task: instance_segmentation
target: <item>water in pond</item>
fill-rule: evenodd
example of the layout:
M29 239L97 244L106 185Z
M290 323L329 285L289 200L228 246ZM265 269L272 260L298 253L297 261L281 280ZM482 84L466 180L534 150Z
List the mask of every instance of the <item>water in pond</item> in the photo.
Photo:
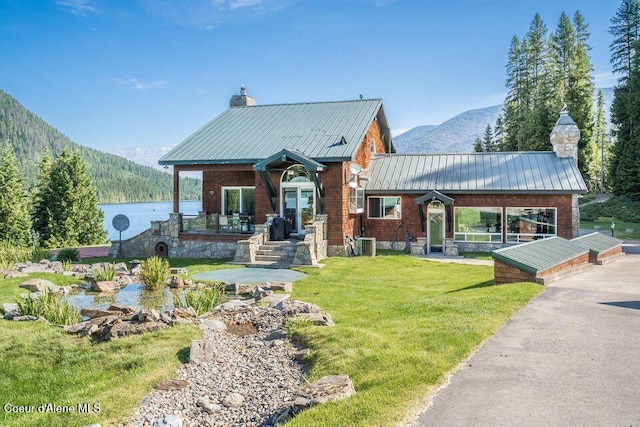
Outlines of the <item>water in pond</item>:
M109 306L113 304L133 306L149 310L153 308L162 311L173 309L175 301L180 297L184 290L180 290L167 288L153 291L144 289L142 284L130 284L116 292L112 293L103 293L91 292L83 289L76 293L68 294L66 298L69 302L75 305L81 309L86 308L108 309Z

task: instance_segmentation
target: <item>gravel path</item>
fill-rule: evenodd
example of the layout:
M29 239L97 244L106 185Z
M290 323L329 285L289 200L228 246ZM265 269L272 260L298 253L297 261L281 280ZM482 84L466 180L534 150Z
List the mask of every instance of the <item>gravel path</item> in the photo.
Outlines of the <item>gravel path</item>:
M179 390L154 390L135 411L128 425L133 426L168 425L157 422L167 415L176 415L182 420L183 426L264 426L271 425L269 420L291 405L296 393L304 379L302 366L294 361L295 347L286 339L265 340L266 334L282 326L283 319L280 310L255 307L249 312L217 317L227 323L244 325L251 319L258 332L250 335L240 336L228 332L212 330L203 324L204 339L210 339L216 342L212 357L208 361L197 364L189 363L182 366L176 378L187 381L187 386Z

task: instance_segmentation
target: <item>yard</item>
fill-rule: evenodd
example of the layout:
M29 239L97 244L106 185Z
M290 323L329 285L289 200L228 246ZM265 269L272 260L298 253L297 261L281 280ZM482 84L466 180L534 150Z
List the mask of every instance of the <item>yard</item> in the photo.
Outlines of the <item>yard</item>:
M327 374L348 374L353 380L358 394L344 401L322 405L304 412L292 422L291 426L362 425L395 425L423 403L427 394L443 381L447 374L542 289L538 284L493 285L491 267L436 263L399 254L384 254L374 258L329 258L322 269L304 269L310 276L294 285L294 298L316 303L332 314L336 327L326 328L299 324L291 326L296 338L312 348L309 377L313 380ZM95 344L83 338L69 337L58 328L38 323L17 323L0 321L0 361L2 368L0 379L0 403L37 407L33 414L0 413L0 424L6 426L79 425L99 422L103 425L114 425L131 411L158 380L171 377L178 364L185 362L190 340L199 336L199 331L192 327L173 328L151 334ZM37 413L39 403L54 403L58 405L100 404L100 413L72 414ZM172 260L172 266L186 266L192 274L212 268L227 268L219 262L190 260ZM0 302L12 301L22 291L17 287L20 279L0 280ZM59 285L63 276L53 277Z

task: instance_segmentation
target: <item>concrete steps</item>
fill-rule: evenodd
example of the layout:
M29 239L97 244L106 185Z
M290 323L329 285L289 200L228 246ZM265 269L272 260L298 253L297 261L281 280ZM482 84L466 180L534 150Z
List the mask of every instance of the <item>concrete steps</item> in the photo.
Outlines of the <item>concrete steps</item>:
M247 265L247 267L272 268L289 268L293 263L297 249L297 244L299 240L295 239L289 239L291 240L275 241L271 241L259 247L256 253L256 258L255 262Z

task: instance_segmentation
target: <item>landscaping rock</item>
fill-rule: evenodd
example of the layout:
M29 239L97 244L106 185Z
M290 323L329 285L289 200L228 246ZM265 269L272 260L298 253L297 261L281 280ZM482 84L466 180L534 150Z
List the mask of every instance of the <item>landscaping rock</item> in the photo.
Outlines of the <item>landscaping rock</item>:
M205 327L210 329L213 330L225 330L227 329L227 325L223 322L219 320L215 319L201 319L200 322L201 327Z
M337 375L333 376L326 376L308 385L300 392L298 396L308 400L309 406L320 404L332 401L342 400L355 394L356 392L352 382L348 375Z
M278 329L269 333L265 338L266 342L267 341L279 340L287 337L287 333L283 330L282 329Z
M190 349L189 358L189 363L199 364L204 362L210 359L214 353L215 342L211 340L203 339L205 340L192 340Z
M237 407L241 406L244 402L245 398L242 394L233 392L225 396L225 397L222 402L224 406L229 407Z
M197 319L197 314L193 308L192 307L188 307L188 309L179 308L175 307L172 313L173 317L176 320L180 318L187 319Z
M269 287L268 288L274 291L281 291L290 293L293 292L293 284L290 282L277 282L273 283L270 283Z
M302 361L309 355L311 351L309 348L305 348L297 351L294 353L294 359L297 361Z
M260 301L261 305L264 304L268 304L269 307L276 308L280 308L282 305L282 303L290 298L290 294L277 294L273 293L264 297Z
M39 320L39 317L30 315L27 315L23 316L13 316L12 320L15 321L35 321Z
M98 309L88 309L84 308L86 309L81 309L80 314L85 317L87 317L91 319L108 316L121 316L124 314L120 311L114 311Z
M136 283L137 280L133 276L127 275L118 275L115 279L115 280L118 284L120 288L122 288L126 286L131 284Z
M140 322L156 322L160 321L160 313L155 309L148 310L150 311L145 310L141 311L138 317Z
M250 305L247 301L237 300L230 300L216 307L215 310L225 312L232 312L245 311L250 309Z
M2 306L3 313L6 315L17 316L19 315L19 311L18 304L16 303L3 303Z
M138 310L136 307L132 306L127 306L123 305L111 304L107 310L112 311L117 311L121 312L126 315L132 314L137 312Z
M41 293L49 291L56 292L59 290L59 287L54 284L50 281L42 279L33 278L26 281L20 284L19 286L28 290L31 292L37 292Z
M179 274L184 274L184 275L188 274L188 270L185 268L180 267L176 267L174 268L170 268L170 274L178 275Z
M181 276L170 276L169 283L169 287L172 288L180 288L184 287L184 282Z
M29 274L14 270L11 270L7 271L3 271L3 276L5 279L9 279L17 277L28 277L28 275Z
M155 421L154 426L157 427L183 427L183 421L178 415L170 414L166 414L161 418Z
M116 291L120 289L120 285L115 281L99 281L92 284L92 288L91 289L96 292L112 292Z
M257 287L253 290L252 294L256 301L259 301L265 297L273 293L273 291L265 289L261 287Z
M316 325L323 326L331 326L329 327L336 326L332 319L330 315L321 313L301 313L291 317L295 320L299 320L309 322Z
M115 338L155 331L169 327L165 322L141 322L115 322L108 331L108 338Z
M124 262L121 262L114 264L114 267L116 274L129 274L129 271L125 263Z

